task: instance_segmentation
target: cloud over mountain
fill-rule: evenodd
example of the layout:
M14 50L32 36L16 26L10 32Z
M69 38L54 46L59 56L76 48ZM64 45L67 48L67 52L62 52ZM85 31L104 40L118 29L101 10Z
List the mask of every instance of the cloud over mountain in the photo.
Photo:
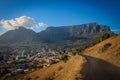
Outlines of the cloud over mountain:
M40 23L34 22L36 21L32 18L27 16L21 16L21 17L13 19L7 20L1 20L0 23L2 26L4 28L8 30L13 30L18 28L22 26L23 27L27 28L38 27L45 27L48 25L42 22L38 22Z
M39 24L38 22L38 27L44 27L48 26L48 25L42 22L40 22Z

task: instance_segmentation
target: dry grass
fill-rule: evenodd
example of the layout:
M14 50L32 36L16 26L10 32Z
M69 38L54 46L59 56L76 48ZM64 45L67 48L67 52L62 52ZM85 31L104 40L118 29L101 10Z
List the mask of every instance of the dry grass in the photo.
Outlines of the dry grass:
M114 36L96 45L85 50L84 53L86 55L87 55L99 58L111 63L119 67L120 67L120 35L116 36ZM111 43L112 44L104 53L100 54L99 53L99 49L107 43Z
M62 61L58 63L54 64L49 67L44 68L29 74L25 75L21 77L17 77L20 79L22 78L22 80L28 80L26 79L31 78L31 80L75 80L76 78L77 77L82 78L82 74L81 76L80 72L82 68L82 64L86 61L82 56L77 55L75 56L71 56L70 59L66 62Z

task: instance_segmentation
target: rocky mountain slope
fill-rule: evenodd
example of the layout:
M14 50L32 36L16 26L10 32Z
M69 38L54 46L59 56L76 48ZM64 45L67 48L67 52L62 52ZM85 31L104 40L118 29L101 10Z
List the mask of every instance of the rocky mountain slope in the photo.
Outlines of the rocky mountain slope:
M47 46L53 48L57 47L56 46L64 48L67 47L81 46L84 45L84 46L89 45L93 42L94 39L100 37L105 33L110 33L108 34L113 35L113 33L108 26L102 25L97 24L99 23L90 23L86 24L78 25L69 26L53 27L49 27L45 30L41 32L37 33L36 33L33 31L32 30L21 27L18 29L9 31L4 34L0 36L0 45L4 45L4 44L15 47L20 46L25 46L23 45L27 46L34 47L33 45L35 45L42 44L40 45L39 46L39 47L43 46Z

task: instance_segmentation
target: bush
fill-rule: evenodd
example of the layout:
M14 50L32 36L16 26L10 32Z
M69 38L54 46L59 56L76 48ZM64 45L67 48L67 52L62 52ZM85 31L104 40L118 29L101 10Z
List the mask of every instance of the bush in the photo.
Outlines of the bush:
M76 55L78 53L78 49L76 48L72 48L72 55Z
M64 53L61 57L61 60L66 61L68 60L68 56L65 54Z
M54 75L52 76L55 76L55 72L51 73Z
M108 33L104 33L102 37L100 38L96 38L93 42L91 46L93 46L97 44L98 43L99 43L104 40L109 38L110 36L110 34Z
M31 80L33 78L28 77L30 78L25 79L27 80Z
M74 57L77 53L76 52L72 52L72 54Z
M53 72L53 73L48 75L48 76L45 77L45 80L53 80L55 75L55 72Z
M102 37L102 41L109 38L110 36L110 34L109 33L105 33Z
M101 42L101 39L100 38L96 38L93 42L91 46L97 45L96 44Z
M57 61L53 60L50 62L50 65L57 63Z
M106 51L112 44L111 43L107 43L99 49L99 53L102 53Z
M64 68L61 66L59 66L58 71L59 71Z
M39 76L36 76L35 79L39 79Z
M82 53L88 46L82 46L78 47L72 48L72 54L74 57L74 55Z

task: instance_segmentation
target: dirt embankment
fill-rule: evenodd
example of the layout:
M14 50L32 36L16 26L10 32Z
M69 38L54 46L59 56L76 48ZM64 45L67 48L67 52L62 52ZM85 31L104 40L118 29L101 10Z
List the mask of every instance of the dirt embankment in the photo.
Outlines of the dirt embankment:
M84 57L86 58L87 62L83 70L82 69L82 73L86 76L85 77L83 80L120 80L120 35L116 36L114 36L97 44L94 46L89 48L84 51ZM111 45L107 50L101 53L99 52L100 48L104 46L104 45L108 43L112 44Z
M69 60L66 62L62 61L56 64L54 64L50 66L39 70L29 74L16 78L19 80L28 80L30 77L30 80L76 80L76 78L80 78L78 79L82 80L82 74L80 74L80 72L82 69L82 65L86 60L81 56L77 55L75 56L71 56Z
M90 56L98 58L106 61L107 62L112 63L112 64L117 66L120 67L120 35L116 36L114 36L106 40L99 43L94 46L89 48L84 51L84 54ZM99 53L100 48L104 46L104 45L108 43L112 44L111 45L105 52Z

